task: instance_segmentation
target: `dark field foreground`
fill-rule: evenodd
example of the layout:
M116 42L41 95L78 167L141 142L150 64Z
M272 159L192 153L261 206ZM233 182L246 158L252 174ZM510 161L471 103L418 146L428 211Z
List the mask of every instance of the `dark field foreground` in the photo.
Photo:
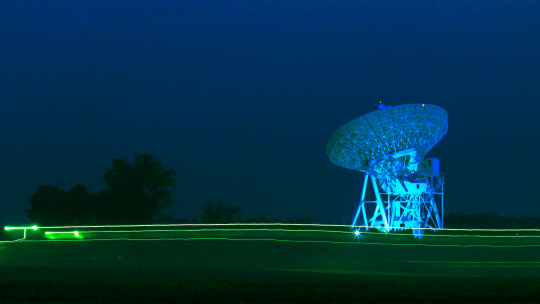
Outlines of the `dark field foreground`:
M323 303L334 302L411 302L483 302L487 303L534 302L540 301L540 248L529 239L526 246L521 246L514 240L513 246L504 246L504 239L486 244L460 246L429 242L406 241L392 242L374 238L363 242L339 239L307 242L283 235L270 235L266 232L251 232L257 234L236 238L192 238L169 240L56 240L36 241L28 240L10 243L0 243L0 302L65 302L107 303L162 302L189 302L208 303L231 302Z

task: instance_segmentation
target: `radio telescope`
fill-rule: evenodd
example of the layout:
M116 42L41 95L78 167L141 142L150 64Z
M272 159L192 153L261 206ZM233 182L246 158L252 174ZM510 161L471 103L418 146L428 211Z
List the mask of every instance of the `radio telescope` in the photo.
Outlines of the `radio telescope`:
M447 112L439 106L424 104L411 104L392 107L376 104L374 111L353 120L336 130L325 143L326 152L335 165L364 172L363 188L359 205L351 226L356 232L363 228L375 227L386 232L411 228L415 237L422 237L425 229L436 229L444 227L437 208L434 195L440 195L442 209L444 176L439 170L439 160L435 158L425 158L425 156L448 131ZM369 177L375 193L376 201L365 201L365 195ZM362 213L363 224L359 226L355 224Z

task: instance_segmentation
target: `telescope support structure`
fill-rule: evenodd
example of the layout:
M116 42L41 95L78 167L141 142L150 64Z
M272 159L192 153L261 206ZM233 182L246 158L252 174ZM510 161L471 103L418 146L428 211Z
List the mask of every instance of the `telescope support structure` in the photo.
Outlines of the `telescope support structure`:
M408 229L412 229L414 236L418 238L422 237L425 229L440 229L444 227L440 217L434 195L440 195L442 208L444 175L438 172L438 159L421 160L417 155L415 148L384 156L370 163L370 170L365 171L361 199L351 226L355 230L374 228L387 232ZM368 179L370 179L375 195L376 201L365 201ZM361 213L362 215L362 225L356 226ZM375 204L374 208L366 208L368 204ZM369 210L374 210L372 214ZM367 214L371 214L368 219Z

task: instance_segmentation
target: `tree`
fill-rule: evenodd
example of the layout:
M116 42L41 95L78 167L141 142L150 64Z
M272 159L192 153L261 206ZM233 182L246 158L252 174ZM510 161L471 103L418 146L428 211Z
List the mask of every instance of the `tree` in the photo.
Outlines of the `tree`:
M77 185L71 189L67 192L65 194L66 205L73 209L74 214L74 218L77 225L91 225L95 224L96 215L99 206L97 202L97 196L89 192L87 187L82 185Z
M223 202L219 201L215 203L208 203L203 207L202 212L202 223L235 223L241 221L241 216L239 215L240 207L236 206L226 206Z
M128 223L149 223L168 206L173 203L171 190L177 185L173 177L177 175L174 170L164 170L159 162L153 158L150 154L143 154L137 153L133 165L126 161L121 159L115 159L113 163L113 167L105 172L104 179L108 188L100 194L101 201L105 204L105 221L109 223L121 224Z
M284 221L279 218L274 217L272 221L272 223L284 223L282 222Z
M29 200L30 209L24 209L25 212L29 220L36 224L43 225L59 225L66 224L66 213L69 213L69 210L65 210L62 202L65 192L57 187L51 186L50 185L46 186L41 185L32 196Z
M109 188L102 190L96 194L91 194L85 186L78 185L66 192L54 186L40 186L29 200L30 209L24 209L28 218L34 223L41 225L81 225L104 224L137 224L154 222L156 216L162 212L167 206L173 203L171 190L176 185L173 178L177 173L173 170L164 170L159 163L149 154L141 154L137 153L133 166L122 159L114 159L113 167L105 172L104 179Z
M75 225L92 224L94 216L93 202L93 198L85 186L77 185L67 192L54 186L45 186L41 185L29 200L30 209L24 209L27 216L32 222L41 225Z
M313 222L313 220L311 218L307 217L303 218L299 218L294 221L298 224L312 224Z

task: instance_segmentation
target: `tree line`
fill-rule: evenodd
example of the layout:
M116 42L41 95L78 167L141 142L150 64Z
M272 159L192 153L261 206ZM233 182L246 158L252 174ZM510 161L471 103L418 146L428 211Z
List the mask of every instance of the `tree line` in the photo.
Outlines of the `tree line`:
M252 217L244 219L239 215L240 207L232 206L227 206L222 202L208 203L203 207L200 220L196 217L191 220L180 218L175 218L168 215L158 218L159 223L167 224L198 223L269 223L311 224L315 222L309 217L285 220L275 217L270 219L263 216L258 218ZM449 214L444 217L444 228L465 229L540 229L540 218L520 216L521 217L511 216L504 216L480 214L475 214L459 215ZM349 219L343 223L339 221L335 221L328 220L325 224L350 225L352 221Z
M121 159L115 159L111 168L107 170L103 176L107 188L95 193L89 193L87 186L77 185L68 191L62 190L55 186L48 185L39 187L29 200L30 209L24 209L28 219L33 223L42 226L71 225L99 225L122 224L144 224L154 222L156 217L168 206L174 203L171 192L176 184L174 177L177 173L173 170L165 170L158 161L154 159L152 155L137 153L133 164Z
M506 216L480 214L457 215L451 214L444 216L444 228L467 229L540 229L540 218L523 216L517 217L512 215Z
M152 155L137 153L133 163L120 159L115 159L112 164L112 168L108 169L103 176L107 188L95 193L90 193L86 186L78 185L67 191L51 185L41 185L35 192L29 200L29 209L23 209L31 223L40 226L70 226L93 225L148 224L199 223L301 223L306 224L313 223L312 219L307 217L294 220L282 220L278 218L269 219L265 217L241 219L241 208L237 206L229 206L220 201L206 204L202 208L200 217L189 220L181 218L174 218L162 212L169 206L177 201L172 199L172 191L177 183L173 177L177 175L173 169L165 170L158 161L154 159Z
M55 186L47 185L41 185L29 200L30 209L23 209L31 223L41 226L96 225L131 224L143 224L160 223L164 224L185 223L280 223L310 224L314 221L308 217L291 220L284 220L277 218L268 219L264 216L257 218L242 219L240 206L229 206L220 201L206 204L202 208L200 217L189 220L181 218L174 218L162 212L169 206L177 201L172 198L172 191L177 183L174 179L176 173L173 169L165 170L152 155L137 153L133 163L120 159L115 159L112 164L112 168L108 169L103 176L107 188L95 193L90 193L86 186L78 185L67 191L62 190ZM444 216L444 228L481 229L540 229L540 218L490 215L482 214L456 215L450 214ZM327 221L326 224L343 224L339 222ZM351 219L344 223L350 225Z
M184 224L189 223L196 224L200 223L204 224L231 223L244 223L248 224L255 223L280 223L303 224L312 224L313 220L308 217L288 220L284 220L275 217L271 219L268 219L264 216L258 218L254 217L243 219L241 215L241 208L237 206L229 206L221 201L217 201L217 202L205 204L202 208L200 218L195 217L190 220L182 218L175 218L169 215L162 215L157 217L156 222L160 224Z

